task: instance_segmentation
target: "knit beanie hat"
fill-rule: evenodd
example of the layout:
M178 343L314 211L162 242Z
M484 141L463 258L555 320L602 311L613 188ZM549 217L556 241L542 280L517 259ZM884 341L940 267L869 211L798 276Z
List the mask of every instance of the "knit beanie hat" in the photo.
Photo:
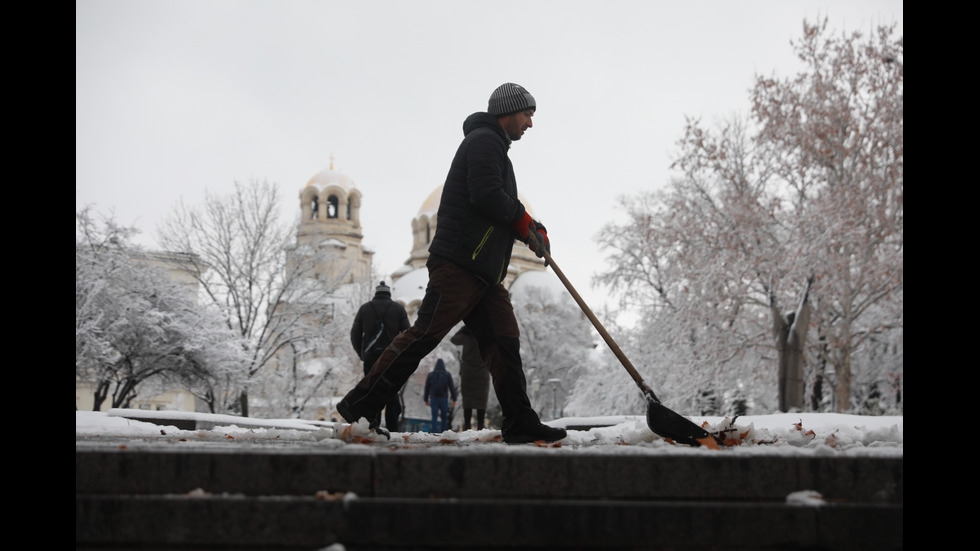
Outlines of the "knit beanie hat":
M494 90L489 100L488 107L488 113L495 116L502 116L518 112L529 109L536 109L536 102L532 95L524 88L518 84L510 83L505 83Z
M376 288L376 293L386 293L390 295L391 291L390 287L386 285L384 281L381 281L379 285Z

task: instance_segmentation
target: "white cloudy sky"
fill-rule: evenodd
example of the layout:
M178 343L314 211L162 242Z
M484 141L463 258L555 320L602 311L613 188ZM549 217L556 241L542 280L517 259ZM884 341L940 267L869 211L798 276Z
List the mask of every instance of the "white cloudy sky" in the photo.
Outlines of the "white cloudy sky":
M301 0L76 0L76 209L88 204L144 231L143 244L153 247L157 223L180 200L198 202L206 193L228 193L235 181L266 180L279 184L290 219L298 209L298 192L312 176L330 165L352 177L363 194L362 219L365 245L375 250L375 266L387 275L406 261L411 247L410 221L431 191L441 184L460 138L463 118L485 108L490 92L503 81L523 84L539 102L534 127L511 149L519 186L535 215L548 226L556 261L594 310L607 298L589 282L607 258L594 239L604 224L616 219L616 198L666 184L669 163L687 115L711 122L749 109L748 90L757 74L789 76L798 68L788 42L799 37L803 21L826 17L837 31L868 30L879 24L903 23L902 0L710 0L700 1L452 0L380 1Z

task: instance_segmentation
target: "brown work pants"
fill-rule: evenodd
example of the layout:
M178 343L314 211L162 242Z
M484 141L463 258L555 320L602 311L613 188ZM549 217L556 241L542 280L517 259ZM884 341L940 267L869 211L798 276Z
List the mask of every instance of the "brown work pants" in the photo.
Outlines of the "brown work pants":
M526 380L520 356L519 330L507 290L500 284L489 286L476 276L450 261L431 256L428 263L429 281L414 325L397 336L374 364L370 371L343 399L343 408L360 418L373 419L414 373L422 361L460 321L464 321L478 341L483 358L491 374L494 389L502 409L505 433L516 427L534 425L540 422L530 403L526 390Z

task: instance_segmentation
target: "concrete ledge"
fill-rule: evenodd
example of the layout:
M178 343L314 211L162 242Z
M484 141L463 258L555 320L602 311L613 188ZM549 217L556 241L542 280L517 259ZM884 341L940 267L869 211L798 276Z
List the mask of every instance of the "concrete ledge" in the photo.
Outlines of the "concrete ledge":
M125 494L129 495L182 494L198 488L214 494L313 496L318 491L353 493L363 497L505 499L552 497L558 499L727 500L781 502L792 492L815 489L830 501L881 503L903 503L904 458L749 456L738 457L726 454L694 455L531 454L495 453L491 447L479 453L361 453L266 451L174 451L76 450L76 495Z
M894 550L903 548L903 514L901 505L828 505L817 507L797 507L784 505L704 502L648 502L624 501L399 499L350 499L335 501L306 498L246 498L239 496L187 497L163 496L76 496L76 548L118 547L122 546L167 549L319 549L333 543L344 543L346 550L431 548L454 549L596 549L746 550Z

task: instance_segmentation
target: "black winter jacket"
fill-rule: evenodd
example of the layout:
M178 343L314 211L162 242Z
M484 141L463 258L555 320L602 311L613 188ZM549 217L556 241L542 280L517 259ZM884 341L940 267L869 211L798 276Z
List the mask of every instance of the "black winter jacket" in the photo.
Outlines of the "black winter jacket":
M470 115L463 123L464 138L453 159L443 190L437 217L437 229L429 249L430 254L447 258L473 273L490 285L500 283L506 275L516 234L511 225L524 215L525 207L519 200L516 179L508 153L510 140L494 116L483 112Z
M351 343L355 351L362 360L369 361L374 361L393 339L402 331L409 328L410 324L405 308L398 303L391 300L389 293L378 292L371 301L365 303L359 308L352 325L350 336ZM380 318L384 325L384 331L373 350L364 350L377 331L377 322Z

